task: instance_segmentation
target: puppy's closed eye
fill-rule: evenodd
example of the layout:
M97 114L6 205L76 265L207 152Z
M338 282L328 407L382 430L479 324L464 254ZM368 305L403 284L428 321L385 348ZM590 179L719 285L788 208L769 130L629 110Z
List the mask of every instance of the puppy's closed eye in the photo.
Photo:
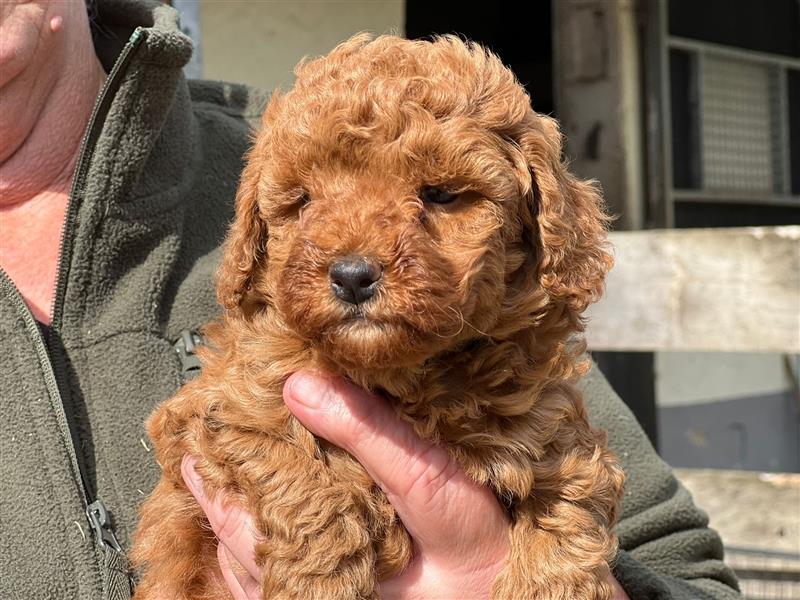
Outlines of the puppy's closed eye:
M455 201L461 194L448 191L442 187L438 186L423 186L418 193L419 197L423 202L433 204L449 204Z
M298 218L301 212L311 201L310 194L304 189L299 187L280 194L281 200L273 203L271 210L271 218L280 221L292 221Z

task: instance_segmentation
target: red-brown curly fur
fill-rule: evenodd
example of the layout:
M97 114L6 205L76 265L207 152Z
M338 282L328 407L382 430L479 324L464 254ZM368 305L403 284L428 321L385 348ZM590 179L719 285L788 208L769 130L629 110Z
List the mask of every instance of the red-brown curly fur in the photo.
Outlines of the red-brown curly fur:
M217 293L227 314L209 327L202 375L157 409L148 425L164 475L144 506L132 558L143 574L136 598L227 598L217 564L215 538L180 476L181 457L193 453L210 494L221 490L250 510L263 537L255 556L263 568L263 598L336 599L373 598L377 593L376 581L402 571L412 556L412 542L385 498L353 457L315 438L289 414L282 400L282 386L290 373L311 367L339 374L388 397L399 416L412 424L419 435L447 448L471 479L491 487L508 507L512 520L509 562L494 583L492 597L548 600L607 599L612 591L606 582L617 545L612 533L623 477L601 434L591 429L574 380L587 368L581 360L582 311L601 294L604 276L613 263L604 243L606 219L596 187L570 176L561 160L561 136L555 120L532 111L527 94L495 55L450 36L430 42L360 35L338 46L328 56L299 65L293 90L273 96L248 160L237 197L237 215L226 244ZM333 296L328 271L332 261L346 255L368 256L384 265L378 293L359 310ZM440 186L460 196L451 204L426 204L418 197L421 186Z

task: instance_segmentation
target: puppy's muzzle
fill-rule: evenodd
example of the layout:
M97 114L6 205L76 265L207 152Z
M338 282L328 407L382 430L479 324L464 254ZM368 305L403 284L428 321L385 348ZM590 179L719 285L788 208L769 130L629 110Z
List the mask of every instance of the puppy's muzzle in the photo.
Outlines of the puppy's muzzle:
M359 256L348 256L338 260L329 267L329 276L331 283L331 288L335 296L341 300L350 304L358 305L370 299L375 293L383 272L383 266L375 260Z

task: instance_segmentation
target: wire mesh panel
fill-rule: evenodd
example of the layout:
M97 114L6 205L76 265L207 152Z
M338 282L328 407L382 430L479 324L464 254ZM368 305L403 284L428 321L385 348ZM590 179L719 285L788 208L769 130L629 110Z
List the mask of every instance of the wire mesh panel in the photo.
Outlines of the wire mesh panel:
M654 168L647 172L653 186L648 200L654 226L709 227L796 223L800 199L800 45L800 5L797 0L770 0L768 11L758 2L719 0L645 0L649 23L654 23L645 30L647 70L646 74L649 156Z
M781 137L777 130L779 118L775 114L777 105L774 100L778 70L767 65L745 62L704 53L700 59L701 144L702 188L709 190L754 191L768 193L780 190L781 157L779 148L774 141Z

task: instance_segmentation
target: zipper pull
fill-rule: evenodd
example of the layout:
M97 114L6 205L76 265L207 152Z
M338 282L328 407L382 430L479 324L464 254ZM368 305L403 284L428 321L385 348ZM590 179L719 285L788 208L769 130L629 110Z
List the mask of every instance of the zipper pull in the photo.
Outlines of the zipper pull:
M102 546L105 545L120 553L122 549L117 540L114 533L107 510L102 500L98 499L87 507L86 512L90 525L94 532L98 545Z
M196 353L197 346L203 345L203 338L198 334L192 331L184 330L180 332L180 337L173 346L180 360L183 379L185 383L198 376L201 372L202 364Z

